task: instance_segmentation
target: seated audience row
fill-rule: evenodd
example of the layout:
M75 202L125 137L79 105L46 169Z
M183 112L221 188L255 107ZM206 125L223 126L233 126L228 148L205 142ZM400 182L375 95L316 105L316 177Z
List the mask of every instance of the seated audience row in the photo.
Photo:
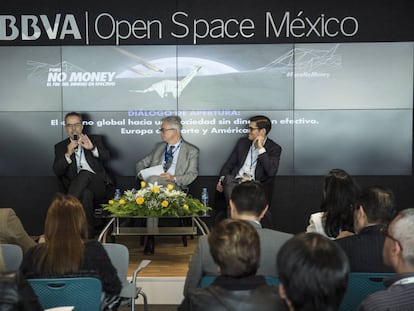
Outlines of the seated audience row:
M207 288L192 288L188 292L178 310L278 310L337 310L340 304L346 289L349 269L347 258L341 249L332 241L317 233L302 233L290 239L282 246L277 257L277 268L280 280L279 291L272 285L267 285L263 275L256 275L260 259L261 247L258 232L251 223L243 220L225 219L213 228L208 237L209 248L212 256L218 268L219 276Z
M268 204L265 193L262 186L258 183L253 181L249 181L240 184L235 187L232 192L230 202L230 213L232 218L237 219L246 220L255 227L259 235L261 247L261 254L258 269L258 274L274 277L278 276L275 265L274 265L278 251L285 241L293 236L290 234L261 227L260 221L265 214L268 208ZM198 244L189 264L189 268L184 287L184 296L186 296L189 289L198 287L203 276L208 275L218 275L217 267L210 253L210 249L207 236L200 236Z

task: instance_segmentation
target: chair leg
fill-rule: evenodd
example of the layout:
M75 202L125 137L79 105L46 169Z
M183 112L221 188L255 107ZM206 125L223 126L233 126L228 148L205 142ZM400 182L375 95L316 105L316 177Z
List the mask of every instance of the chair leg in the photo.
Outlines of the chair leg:
M148 303L146 294L142 291L141 291L137 294L142 296L144 301L143 305L144 307L144 311L148 311ZM133 309L132 311L134 311Z
M184 236L183 234L182 238L183 246L186 247L187 247L188 243L187 240L187 236Z

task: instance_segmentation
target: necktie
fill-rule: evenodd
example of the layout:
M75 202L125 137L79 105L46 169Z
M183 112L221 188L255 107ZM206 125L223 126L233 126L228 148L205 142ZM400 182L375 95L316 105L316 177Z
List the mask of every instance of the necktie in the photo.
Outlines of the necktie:
M171 165L173 160L173 154L174 146L170 146L169 150L168 151L165 156L164 172L167 172Z

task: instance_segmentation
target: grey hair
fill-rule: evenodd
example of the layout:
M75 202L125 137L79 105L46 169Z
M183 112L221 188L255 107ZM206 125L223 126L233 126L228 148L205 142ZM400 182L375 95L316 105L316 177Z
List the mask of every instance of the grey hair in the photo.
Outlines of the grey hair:
M181 133L182 126L181 122L181 118L178 116L168 116L161 119L162 122L166 122L173 128L177 129L178 132Z
M393 224L390 229L390 234L401 244L402 250L402 255L405 262L413 266L414 266L414 208L410 208L402 210L398 215L397 218Z

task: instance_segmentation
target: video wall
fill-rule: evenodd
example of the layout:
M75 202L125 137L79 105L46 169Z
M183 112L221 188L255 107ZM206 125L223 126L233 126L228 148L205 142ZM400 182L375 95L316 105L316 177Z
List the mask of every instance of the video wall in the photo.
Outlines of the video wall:
M86 46L0 46L0 89L1 95L0 114L2 150L0 154L0 176L51 176L55 144L66 137L63 121L64 115L71 110L83 113L86 133L101 134L113 157L108 165L115 173L125 177L135 175L135 162L146 155L159 139L160 119L165 116L179 114L183 121L183 138L200 148L200 176L213 176L218 174L238 138L247 135L247 119L254 115L265 115L272 119L272 130L268 136L283 147L278 175L322 175L334 167L340 167L355 175L410 175L412 170L413 66L414 46L412 42L391 42L387 43L335 43L195 45Z

